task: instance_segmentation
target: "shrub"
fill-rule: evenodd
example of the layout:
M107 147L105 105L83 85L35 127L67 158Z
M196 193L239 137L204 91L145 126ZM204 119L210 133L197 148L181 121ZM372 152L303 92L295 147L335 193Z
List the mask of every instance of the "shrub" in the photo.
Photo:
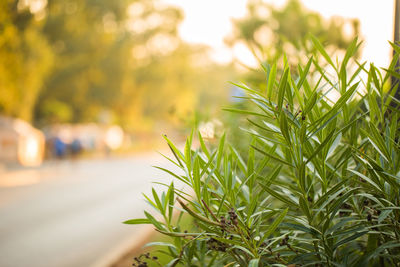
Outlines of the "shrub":
M262 91L241 86L248 95L244 98L254 104L252 110L229 110L245 114L253 127L244 130L253 137L244 157L222 136L217 146L211 148L199 133L199 148L192 149L193 133L187 140L184 151L179 151L169 139L165 138L173 153L172 163L183 170L183 175L166 170L190 190L183 191L170 184L167 191L159 195L153 190L153 197L146 197L149 202L163 217L162 222L145 211L146 219L135 219L125 222L131 224L152 223L157 231L171 237L171 243L154 243L166 247L171 260L169 266L263 266L400 266L400 186L399 109L393 107L398 101L393 96L395 89L387 93L398 55L394 59L389 69L382 73L372 64L353 62L352 58L359 45L356 39L352 42L342 60L333 62L316 38L311 38L319 54L310 58L306 66L298 68L298 77L292 77L289 69L285 68L279 80L275 67L265 68L267 76L267 90ZM179 225L182 214L194 218L193 229L184 229ZM320 67L321 60L327 61L333 74ZM327 96L334 91L339 95L335 101ZM319 76L309 75L310 70L316 70ZM174 216L174 210L180 211L180 216Z

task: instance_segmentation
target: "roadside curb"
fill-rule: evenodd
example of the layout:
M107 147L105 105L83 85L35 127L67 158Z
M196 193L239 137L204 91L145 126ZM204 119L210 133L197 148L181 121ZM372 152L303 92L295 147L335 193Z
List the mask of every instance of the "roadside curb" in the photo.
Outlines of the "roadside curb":
M142 250L142 247L148 242L151 237L155 232L153 225L143 225L138 228L136 232L129 238L115 248L107 254L92 265L90 267L108 267L119 266L118 263L119 261L129 254L135 254L131 252Z

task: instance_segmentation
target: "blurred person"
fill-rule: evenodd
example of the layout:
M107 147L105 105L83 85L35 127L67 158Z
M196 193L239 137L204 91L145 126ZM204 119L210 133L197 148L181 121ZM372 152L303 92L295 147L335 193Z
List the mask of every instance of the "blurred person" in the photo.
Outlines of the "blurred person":
M67 153L67 145L62 141L60 137L56 136L54 139L53 144L53 152L55 157L59 159L65 158L65 157Z
M83 150L83 147L81 142L78 138L74 138L70 145L70 149L71 155L74 159L75 158L81 154Z

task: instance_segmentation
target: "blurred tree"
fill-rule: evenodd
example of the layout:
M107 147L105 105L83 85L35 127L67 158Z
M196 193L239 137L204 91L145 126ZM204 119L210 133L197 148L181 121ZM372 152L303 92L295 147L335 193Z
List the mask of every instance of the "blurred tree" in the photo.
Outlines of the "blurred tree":
M201 120L206 120L215 115L220 111L218 107L221 103L227 99L229 83L227 81L232 79L234 75L233 66L229 65L225 66L220 66L214 63L207 58L207 54L208 48L203 46L196 46L180 43L178 47L172 52L164 56L160 55L153 56L151 60L147 59L147 64L137 68L134 73L136 90L129 90L121 95L121 102L115 107L122 114L132 114L125 117L126 120L139 119L150 120L156 119L170 122L176 126L189 123L193 123L195 116L199 115ZM137 116L138 112L142 112L141 116ZM123 124L130 124L127 120ZM133 97L138 94L141 96Z
M148 0L137 1L117 0L113 1L101 0L88 0L84 1L76 0L50 0L47 6L47 16L44 31L54 49L56 57L56 63L42 93L37 107L36 118L48 121L50 116L54 121L70 120L74 121L97 120L98 115L104 110L115 108L121 95L126 96L126 91L138 89L134 80L135 69L143 63L136 62L132 56L137 47L150 45L149 42L154 42L157 46L156 36L176 37L176 27L182 16L178 10L165 7L156 7L152 1ZM54 108L56 104L70 107L71 116L58 116ZM144 59L151 55L142 55Z
M95 121L108 123L117 122L132 130L145 129L152 130L154 121L166 120L177 125L192 120L196 114L213 114L219 101L227 95L227 82L232 76L232 66L219 66L211 62L207 56L208 51L206 47L189 45L180 40L176 28L184 16L179 9L167 6L155 0L34 0L4 0L0 4L0 112L28 120L33 119L36 124L42 125L58 122L74 122Z
M0 112L7 115L21 118L30 121L32 117L32 112L43 82L47 75L52 65L53 56L51 48L42 32L44 6L38 1L36 5L31 5L29 1L5 0L0 1Z
M199 96L211 100L201 106L202 110L211 105L215 95L224 90L215 90L210 88L219 86L228 79L229 67L219 67L206 60L207 48L190 46L181 41L177 33L177 27L184 16L179 9L165 5L155 0L50 0L47 5L46 23L43 30L54 50L56 63L36 105L36 120L43 123L59 122L103 121L101 114L110 114L106 117L132 130L152 128L152 123L157 120L168 120L172 122L180 122L194 112L198 104ZM214 70L212 78L206 77L216 68L224 69L226 75L218 75ZM218 97L222 97L222 93Z
M328 20L321 17L318 13L305 9L301 4L299 0L288 0L281 9L260 0L251 0L248 5L248 13L244 18L233 21L234 25L234 30L232 34L226 38L226 43L232 47L239 44L245 44L253 53L260 63L267 62L269 65L275 62L285 54L294 74L298 63L305 61L313 48L306 36L311 34L319 38L328 50L345 50L353 38L359 34L359 21L355 19L347 20L338 17L334 17ZM255 82L260 82L260 75L252 75L250 78Z

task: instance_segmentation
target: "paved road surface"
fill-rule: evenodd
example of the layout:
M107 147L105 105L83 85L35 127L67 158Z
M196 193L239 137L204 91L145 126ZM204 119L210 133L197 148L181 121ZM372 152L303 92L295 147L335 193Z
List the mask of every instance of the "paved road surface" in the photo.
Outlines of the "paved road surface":
M140 157L104 159L48 163L39 169L21 170L0 174L0 267L7 267L60 267L66 266L73 267L101 266L106 258L116 250L138 235L142 228L121 224L122 221L132 218L143 217L143 209L151 209L143 199L142 192L149 193L153 182L157 180L165 182L171 181L169 177L150 165L172 166L159 156L149 154Z

